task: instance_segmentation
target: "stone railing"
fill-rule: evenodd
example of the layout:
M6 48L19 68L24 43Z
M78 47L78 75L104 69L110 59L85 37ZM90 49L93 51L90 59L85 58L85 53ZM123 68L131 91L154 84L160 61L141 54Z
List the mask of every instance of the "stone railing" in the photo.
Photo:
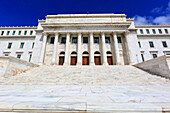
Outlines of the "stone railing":
M150 72L151 73L159 75L170 79L170 55L167 55L163 56L153 59L147 61L134 65L134 66L146 71Z
M5 77L10 76L14 76L18 74L22 73L30 69L39 66L37 65L32 63L16 58L9 56L11 57L0 57L0 76L7 76Z

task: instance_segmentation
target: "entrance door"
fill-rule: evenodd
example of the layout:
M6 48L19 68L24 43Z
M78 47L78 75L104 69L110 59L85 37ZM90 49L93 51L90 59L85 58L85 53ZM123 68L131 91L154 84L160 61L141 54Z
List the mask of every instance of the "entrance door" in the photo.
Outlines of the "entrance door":
M107 56L107 61L109 65L113 65L113 63L112 56Z
M59 59L59 65L63 65L64 63L64 56L60 56Z
M75 56L71 56L71 65L76 65L77 63L77 57Z
M101 60L100 56L96 56L94 57L95 65L101 65Z
M82 63L84 65L89 65L89 57L87 56L83 56Z

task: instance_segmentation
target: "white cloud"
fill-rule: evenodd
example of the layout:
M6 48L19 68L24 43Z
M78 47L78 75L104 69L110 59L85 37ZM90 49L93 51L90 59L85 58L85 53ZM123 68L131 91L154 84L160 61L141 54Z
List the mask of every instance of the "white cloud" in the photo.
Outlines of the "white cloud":
M150 12L155 13L162 13L162 11L163 7L158 7L156 8L155 8Z
M153 23L158 24L163 24L161 25L166 24L170 24L170 15L165 15L167 16L160 16L155 18L153 22Z
M170 3L169 1L168 6L167 8L163 10L162 7L158 8L158 7L153 9L151 12L154 13L161 14L165 14L162 16L158 16L154 18L153 18L150 16L144 16L144 17L136 15L134 18L135 18L135 24L137 25L141 25L145 24L143 25L150 24L163 24L161 25L166 24L170 24Z
M136 15L134 18L135 18L135 24L137 25L141 25L152 24L153 18L149 16L148 17L144 17Z

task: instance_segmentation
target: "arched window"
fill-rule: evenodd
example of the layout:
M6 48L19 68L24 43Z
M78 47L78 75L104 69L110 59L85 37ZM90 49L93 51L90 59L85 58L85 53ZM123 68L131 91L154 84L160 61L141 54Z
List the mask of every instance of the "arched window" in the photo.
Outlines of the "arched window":
M84 52L82 53L84 54L90 54L86 51Z
M107 54L113 54L109 51L107 51Z
M60 52L60 55L64 55L66 53L64 52Z
M73 52L70 54L77 54L77 52Z
M93 54L99 54L101 53L97 51Z

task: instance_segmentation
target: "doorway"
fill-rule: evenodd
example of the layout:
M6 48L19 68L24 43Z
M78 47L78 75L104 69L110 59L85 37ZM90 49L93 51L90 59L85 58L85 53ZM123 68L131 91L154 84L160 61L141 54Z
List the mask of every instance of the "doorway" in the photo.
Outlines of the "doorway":
M59 59L59 65L63 65L64 63L64 56L60 56Z
M71 56L71 65L76 65L77 63L77 56Z
M85 65L89 65L89 56L83 56L82 60L82 64Z

